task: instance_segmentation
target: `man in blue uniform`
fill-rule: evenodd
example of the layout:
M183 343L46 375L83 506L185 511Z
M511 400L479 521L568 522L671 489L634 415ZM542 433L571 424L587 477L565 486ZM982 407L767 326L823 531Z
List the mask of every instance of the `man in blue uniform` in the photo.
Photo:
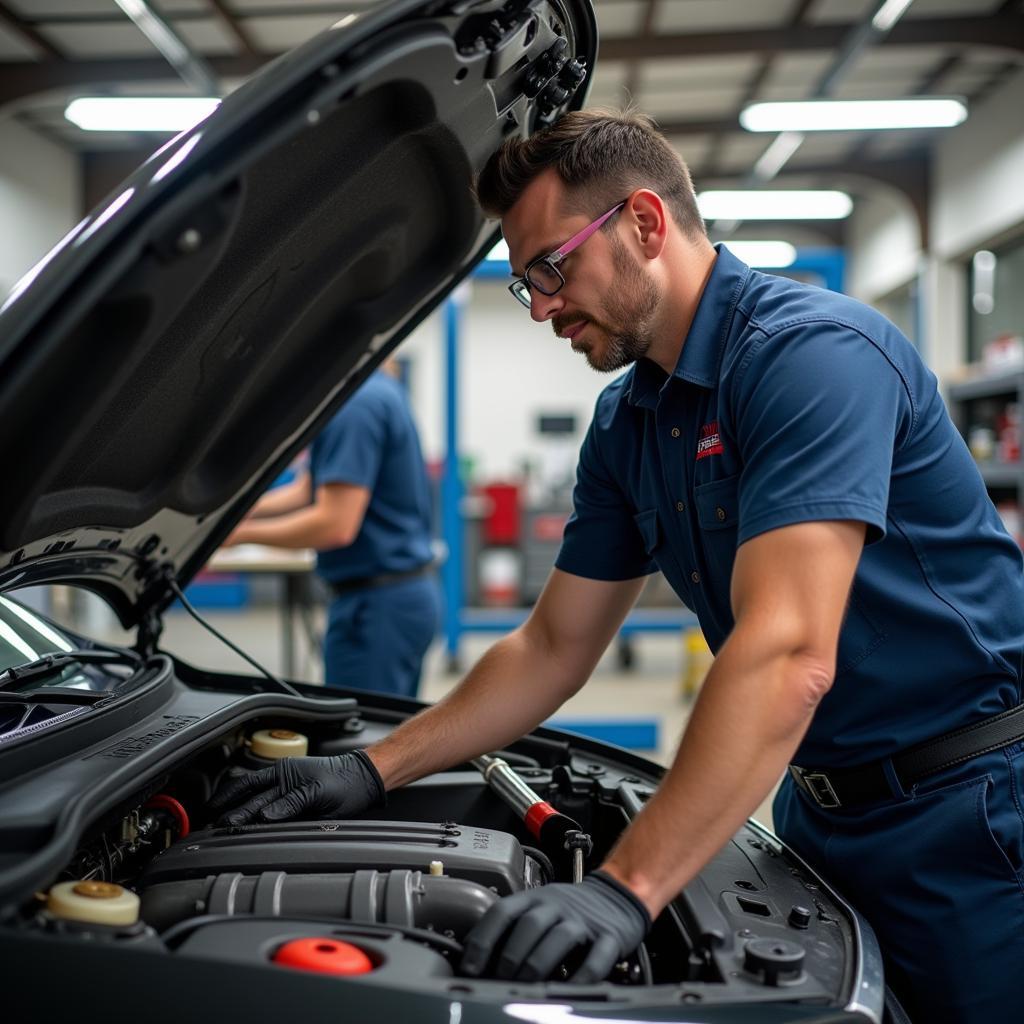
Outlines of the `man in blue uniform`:
M267 493L228 539L227 544L258 543L290 548L317 548L317 571L333 590L324 645L324 676L327 685L377 690L405 696L416 695L424 655L437 630L440 600L431 571L430 501L427 475L416 430L403 388L388 371L374 373L335 415L311 446L309 470L291 483Z
M687 170L660 135L642 118L576 112L526 141L511 140L484 170L478 192L484 209L501 218L515 274L513 295L601 372L632 367L603 391L580 455L574 507L555 569L528 623L496 645L442 703L413 718L365 753L296 764L297 777L322 780L330 795L316 811L348 814L378 801L385 790L505 744L536 725L583 685L650 573L658 567L697 615L716 656L674 760L659 788L600 867L579 885L553 885L499 901L467 939L463 970L529 980L547 976L576 945L588 950L577 980L600 978L642 939L652 919L710 860L785 773L775 807L776 830L866 915L880 938L890 981L916 1020L983 1022L1018 1020L1024 995L1024 758L1021 674L1024 651L1024 578L1020 551L1002 526L969 454L947 415L933 376L908 341L880 314L846 297L753 271L706 237ZM237 820L256 817L269 778L225 794L225 806L249 797ZM273 806L297 817L311 810L293 789Z

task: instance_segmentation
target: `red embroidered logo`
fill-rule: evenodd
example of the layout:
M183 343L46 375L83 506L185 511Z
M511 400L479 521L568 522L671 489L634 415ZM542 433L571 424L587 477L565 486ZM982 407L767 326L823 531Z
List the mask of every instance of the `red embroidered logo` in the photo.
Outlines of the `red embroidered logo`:
M722 454L724 449L721 441L717 419L701 427L696 456L698 461L706 457L717 454Z

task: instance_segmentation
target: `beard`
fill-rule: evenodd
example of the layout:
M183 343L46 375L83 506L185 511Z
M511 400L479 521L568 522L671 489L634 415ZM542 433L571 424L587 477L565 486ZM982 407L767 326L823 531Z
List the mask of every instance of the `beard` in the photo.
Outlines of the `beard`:
M610 244L616 275L615 292L604 301L601 317L583 316L591 325L598 328L606 335L607 343L597 352L592 344L583 342L573 347L582 352L591 368L600 373L613 372L628 366L647 354L653 339L653 323L659 299L657 287L649 278L621 240L612 234ZM556 333L581 317L574 313L571 317L555 318L552 325Z

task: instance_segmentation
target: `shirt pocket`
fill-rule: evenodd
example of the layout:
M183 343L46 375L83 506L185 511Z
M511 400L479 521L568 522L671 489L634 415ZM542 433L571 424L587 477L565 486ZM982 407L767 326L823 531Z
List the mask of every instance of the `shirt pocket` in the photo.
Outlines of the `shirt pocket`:
M840 632L837 654L837 674L848 672L858 666L877 650L887 640L887 635L870 613L861 595L856 578L850 592L845 615Z
M703 550L708 569L719 584L727 586L731 578L737 544L739 513L738 486L738 474L699 485L694 488L694 504L700 529L700 545Z
M641 537L643 547L648 556L653 558L655 550L659 545L661 538L656 509L649 509L636 514L633 518Z

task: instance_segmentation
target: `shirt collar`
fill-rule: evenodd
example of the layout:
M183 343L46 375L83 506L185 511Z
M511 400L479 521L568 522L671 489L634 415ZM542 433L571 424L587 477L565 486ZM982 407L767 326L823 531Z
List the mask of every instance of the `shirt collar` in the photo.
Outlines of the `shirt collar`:
M720 243L715 246L717 257L702 294L693 320L683 345L673 376L712 389L718 382L722 356L735 308L751 270ZM658 395L668 378L662 369L650 360L639 359L633 369L633 378L628 394L629 403L652 409L657 405Z

